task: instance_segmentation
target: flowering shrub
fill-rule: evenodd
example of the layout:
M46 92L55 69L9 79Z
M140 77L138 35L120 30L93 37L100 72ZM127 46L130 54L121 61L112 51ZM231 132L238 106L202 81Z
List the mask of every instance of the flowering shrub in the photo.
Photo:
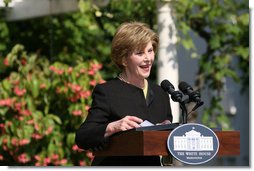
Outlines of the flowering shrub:
M53 165L58 166L89 165L93 157L90 152L83 151L75 145L75 132L86 117L91 103L91 91L96 84L104 81L99 72L103 66L94 60L84 62L80 59L73 61L73 67L59 62L51 64L49 60L34 54L28 55L22 45L16 45L4 60L4 64L8 69L8 76L2 79L0 83L0 165L29 165L42 166Z

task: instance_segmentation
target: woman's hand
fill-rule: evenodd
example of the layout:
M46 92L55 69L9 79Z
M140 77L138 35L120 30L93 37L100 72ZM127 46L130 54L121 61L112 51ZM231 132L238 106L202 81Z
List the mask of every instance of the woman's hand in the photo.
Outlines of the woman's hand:
M161 125L168 124L172 123L168 120L164 120L163 122L159 123L155 124L157 125Z
M139 124L143 122L143 120L135 116L125 116L125 117L119 120L112 122L108 124L105 132L104 137L107 137L115 133L122 131L124 131L135 128L140 127L140 125Z

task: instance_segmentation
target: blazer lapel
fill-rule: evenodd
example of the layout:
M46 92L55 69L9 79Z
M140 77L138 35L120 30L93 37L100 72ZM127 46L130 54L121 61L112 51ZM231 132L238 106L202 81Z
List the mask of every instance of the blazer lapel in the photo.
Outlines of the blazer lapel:
M153 101L155 96L153 91L151 87L151 85L150 87L148 83L148 91L146 101L147 106L149 106L152 102Z

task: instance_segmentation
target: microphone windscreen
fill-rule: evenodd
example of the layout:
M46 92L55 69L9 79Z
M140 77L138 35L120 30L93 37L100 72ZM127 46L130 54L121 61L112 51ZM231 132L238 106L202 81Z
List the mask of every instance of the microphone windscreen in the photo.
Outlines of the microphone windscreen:
M185 94L187 94L187 89L190 88L192 89L190 85L183 81L181 83L180 81L178 88Z
M168 91L170 88L174 89L174 87L168 80L164 80L161 82L161 86L164 91Z

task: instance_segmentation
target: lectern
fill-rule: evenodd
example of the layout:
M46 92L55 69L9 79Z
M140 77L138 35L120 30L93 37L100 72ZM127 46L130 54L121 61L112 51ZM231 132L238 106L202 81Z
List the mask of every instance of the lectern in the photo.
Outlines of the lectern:
M100 156L146 156L159 155L166 156L170 154L167 148L167 138L171 132L170 130L164 131L166 130L145 130L141 131L135 130L128 131L122 132L111 137L110 143L108 145L104 150L100 151L95 151L93 155ZM240 155L240 131L214 131L217 136L219 140L219 150L216 156L235 156Z

